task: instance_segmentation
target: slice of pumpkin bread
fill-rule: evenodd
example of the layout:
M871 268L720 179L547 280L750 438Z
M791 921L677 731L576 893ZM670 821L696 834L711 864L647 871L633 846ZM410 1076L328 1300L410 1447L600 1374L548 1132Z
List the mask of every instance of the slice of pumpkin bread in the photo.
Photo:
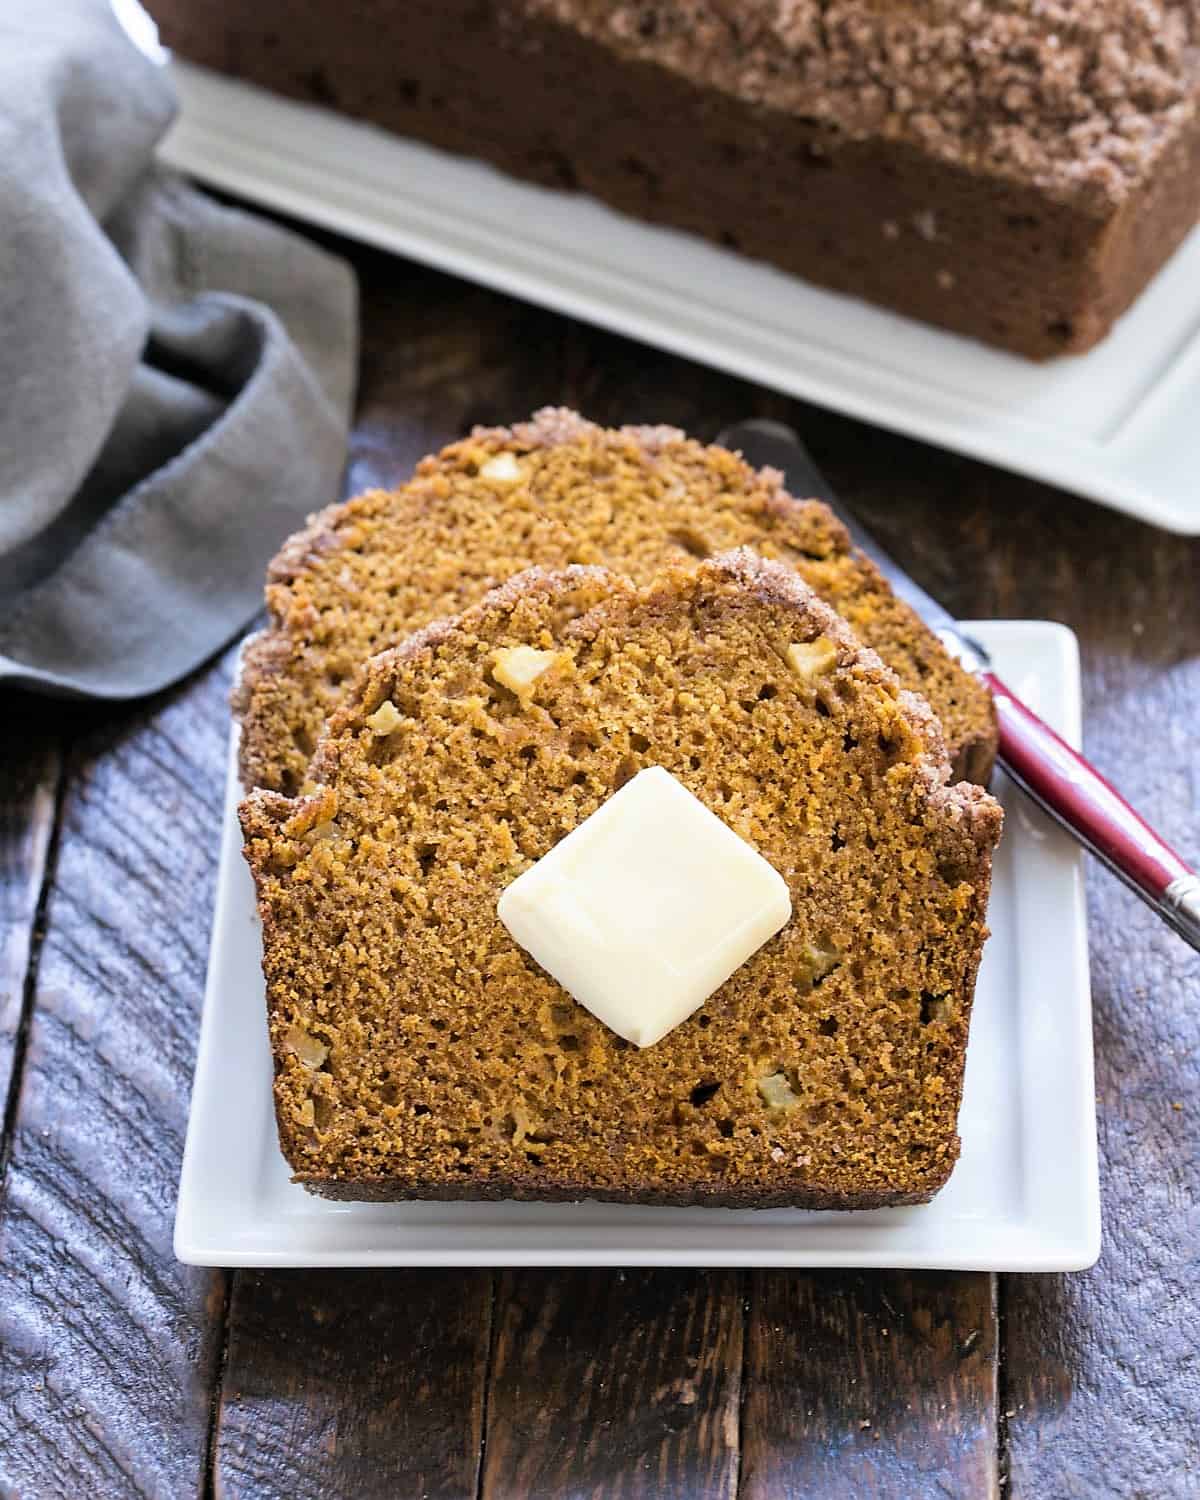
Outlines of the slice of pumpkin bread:
M856 1208L926 1201L947 1179L958 1153L956 1118L1000 807L977 785L949 785L950 764L937 720L791 570L744 550L669 572L644 589L594 566L522 573L457 618L433 625L371 661L329 726L311 767L317 790L295 799L259 789L241 805L242 825L261 915L281 1148L301 1183L334 1198L596 1198L653 1203ZM661 765L775 867L789 887L792 917L690 1016L651 1047L633 1048L585 1010L516 944L496 915L500 894L638 772Z
M244 784L295 793L305 784L308 763L323 726L365 659L437 617L460 611L525 567L600 563L644 584L663 566L747 545L794 568L898 674L903 685L924 695L942 722L957 776L986 783L995 753L994 711L986 688L956 664L933 633L894 594L876 568L852 547L844 529L823 502L792 499L775 470L755 471L730 451L697 443L671 427L605 429L564 410L549 409L513 429L480 430L419 465L412 481L396 491L373 490L323 512L285 545L268 574L269 628L248 646L235 702L242 719L241 761Z

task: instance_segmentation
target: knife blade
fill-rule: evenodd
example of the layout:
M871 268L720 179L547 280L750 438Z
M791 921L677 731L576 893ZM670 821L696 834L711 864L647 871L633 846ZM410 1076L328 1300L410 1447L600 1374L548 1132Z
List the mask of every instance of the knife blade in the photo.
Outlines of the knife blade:
M754 468L773 467L784 473L789 492L799 497L818 498L826 503L849 533L852 544L878 567L896 594L936 633L950 652L969 670L977 671L990 663L986 650L964 632L956 619L903 569L840 500L795 433L786 425L765 419L754 419L726 428L716 439L723 446L740 452Z
M877 566L898 596L933 630L964 668L980 678L991 690L997 713L998 761L1008 776L1044 810L1156 911L1173 930L1200 951L1200 877L1103 777L1100 772L1044 722L993 672L986 653L937 600L918 585L841 502L791 427L767 420L750 420L725 428L716 441L740 453L754 467L770 466L782 472L789 491L798 497L823 499L845 526L855 547Z

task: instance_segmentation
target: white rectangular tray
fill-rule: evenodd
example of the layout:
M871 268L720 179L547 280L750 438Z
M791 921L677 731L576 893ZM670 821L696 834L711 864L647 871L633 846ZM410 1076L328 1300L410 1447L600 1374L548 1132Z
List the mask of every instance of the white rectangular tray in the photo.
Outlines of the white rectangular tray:
M1000 787L1008 822L995 867L989 919L993 931L978 981L960 1123L963 1153L948 1185L929 1206L850 1213L632 1207L606 1204L466 1203L351 1204L322 1201L291 1182L276 1141L258 923L234 811L239 793L231 754L212 947L175 1230L175 1253L186 1262L207 1265L695 1265L907 1267L1058 1271L1086 1267L1098 1256L1100 1231L1089 984L1080 850L1006 783ZM981 622L968 628L990 650L1000 676L1075 745L1081 736L1078 654L1074 636L1062 626L1037 622Z
M182 103L181 117L161 148L166 162L231 192L792 394L1056 484L1182 534L1200 534L1200 230L1194 233L1108 338L1089 354L1039 365L830 292L691 236L637 222L587 198L521 183L486 167L180 62L172 64ZM638 410L628 420L655 421L655 412Z

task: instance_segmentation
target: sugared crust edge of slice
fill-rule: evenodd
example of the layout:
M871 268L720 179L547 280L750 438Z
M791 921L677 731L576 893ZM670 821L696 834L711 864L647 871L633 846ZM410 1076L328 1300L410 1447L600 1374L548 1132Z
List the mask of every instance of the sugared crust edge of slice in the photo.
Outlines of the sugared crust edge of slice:
M304 633L314 607L299 584L314 562L353 542L354 526L362 512L390 492L372 490L326 508L310 517L306 526L289 538L268 567L266 594L269 617L267 626L247 643L232 695L233 708L241 724L239 763L243 787L279 789L283 760L297 760L297 749L280 750L289 728L277 694L304 648ZM548 407L512 427L481 428L418 464L415 479L431 473L469 448L529 452L607 434L604 429L569 409ZM799 499L789 494L778 471L766 468L755 472L771 509L814 507L823 512L821 520L837 551L852 554L862 575L874 587L888 588L872 562L852 547L844 527L821 501ZM988 721L967 732L952 748L955 776L985 785L995 757L995 722L988 695L979 690ZM662 425L629 425L616 430L616 435L653 454L678 443L704 447L678 428ZM928 650L936 657L947 657L943 646L908 607L898 600L898 608L910 616L915 635L926 638Z

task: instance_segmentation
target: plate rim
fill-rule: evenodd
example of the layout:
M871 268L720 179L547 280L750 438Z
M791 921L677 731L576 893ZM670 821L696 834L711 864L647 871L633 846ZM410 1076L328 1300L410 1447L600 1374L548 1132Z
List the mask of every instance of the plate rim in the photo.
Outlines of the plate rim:
M1048 1233L1044 1227L1010 1235L1007 1256L979 1252L938 1254L925 1250L835 1249L834 1253L812 1246L782 1250L700 1242L695 1249L654 1250L638 1243L638 1224L632 1223L627 1245L586 1252L522 1247L519 1253L436 1241L437 1224L430 1227L433 1243L399 1249L294 1248L279 1244L255 1248L253 1224L232 1232L227 1223L214 1224L197 1163L200 1135L217 1068L218 960L232 911L233 887L226 864L231 852L237 857L236 834L228 821L236 810L235 728L231 737L209 962L172 1241L175 1255L183 1263L202 1266L260 1267L537 1266L702 1266L1058 1272L1087 1269L1100 1256L1101 1232L1091 999L1081 850L1075 854L1066 902L1071 941L1066 963L1072 980L1075 1022L1074 1056L1080 1070L1074 1138L1079 1154L1080 1213L1072 1233ZM1052 716L1069 742L1081 743L1082 711L1078 641L1071 629L1056 622L1017 620L963 622L990 642L1036 640L1044 651L1054 653L1064 693ZM726 1210L665 1210L665 1212L711 1213L735 1235L745 1229L745 1220L725 1219ZM461 1227L442 1231L443 1235L462 1234ZM333 1230L338 1218L330 1217L325 1232Z

